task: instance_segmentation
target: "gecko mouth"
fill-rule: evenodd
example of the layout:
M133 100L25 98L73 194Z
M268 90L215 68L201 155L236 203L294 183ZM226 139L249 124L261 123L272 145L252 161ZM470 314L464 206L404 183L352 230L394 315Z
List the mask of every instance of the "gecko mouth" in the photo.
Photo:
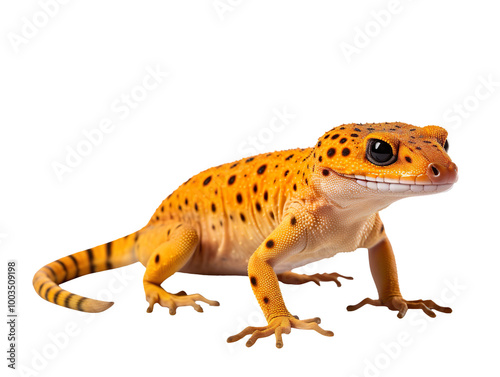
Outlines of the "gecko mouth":
M370 177L360 175L338 174L343 177L353 179L358 185L375 191L397 193L418 193L442 192L450 189L453 185L453 183L442 184L422 183L416 182L415 177L402 177L398 178Z

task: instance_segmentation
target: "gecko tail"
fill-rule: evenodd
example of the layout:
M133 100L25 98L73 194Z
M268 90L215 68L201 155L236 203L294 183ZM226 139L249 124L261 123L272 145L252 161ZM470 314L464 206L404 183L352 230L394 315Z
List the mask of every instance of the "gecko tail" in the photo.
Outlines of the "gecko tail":
M137 262L137 258L135 255L135 236L137 232L114 241L61 258L46 265L36 272L33 279L33 286L40 297L52 303L68 308L85 312L96 313L104 311L111 307L115 303L97 300L81 296L62 289L59 285L75 278L96 272L108 270L128 265Z

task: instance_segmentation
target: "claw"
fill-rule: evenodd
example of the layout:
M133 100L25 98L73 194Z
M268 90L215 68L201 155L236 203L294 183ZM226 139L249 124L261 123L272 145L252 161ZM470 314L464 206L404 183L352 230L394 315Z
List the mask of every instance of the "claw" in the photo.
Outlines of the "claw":
M381 305L380 300L374 300L370 298L366 298L363 300L355 305L350 305L345 308L349 311L354 311L358 309L367 304L369 304L375 306L379 306Z

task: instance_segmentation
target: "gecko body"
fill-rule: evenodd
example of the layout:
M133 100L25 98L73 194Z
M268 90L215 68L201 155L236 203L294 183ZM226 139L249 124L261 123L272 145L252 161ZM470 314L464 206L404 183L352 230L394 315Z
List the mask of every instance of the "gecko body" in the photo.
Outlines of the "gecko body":
M371 270L379 295L378 299L365 299L347 310L355 310L366 304L385 306L403 316L409 308L421 309L430 316L435 316L434 311L452 312L430 300L404 300L400 294L394 255L378 212L400 198L447 191L458 179L457 168L448 155L447 131L437 126L417 127L403 123L348 124L336 127L321 136L314 147L261 154L218 166L199 173L184 183L161 203L146 226L134 234L57 260L41 268L34 276L33 284L38 294L49 301L68 308L91 312L101 312L113 304L73 294L62 289L58 284L86 274L118 267L139 261L145 266L144 285L150 313L156 303L169 308L172 315L179 306L191 306L198 311L203 311L198 300L214 306L219 304L198 294L170 293L161 288L161 283L175 272L220 275L248 275L250 284L268 322L268 326L247 328L227 340L231 342L250 334L247 346L253 345L258 338L275 334L277 348L282 346L282 333L289 333L291 328L312 329L328 337L334 334L319 327L319 318L300 320L290 314L284 303L278 283L299 284L310 282L333 281L340 286L339 277L352 279L335 273L308 275L295 274L291 270L309 263L360 248L368 248Z

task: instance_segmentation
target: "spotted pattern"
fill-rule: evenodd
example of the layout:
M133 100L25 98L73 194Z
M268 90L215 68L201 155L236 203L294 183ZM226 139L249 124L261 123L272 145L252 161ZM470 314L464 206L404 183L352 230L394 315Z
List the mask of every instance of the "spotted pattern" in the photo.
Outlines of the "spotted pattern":
M157 265L155 272L169 267L170 259L157 251L153 241L172 242L183 231L190 236L178 245L189 245L191 251L200 246L193 255L193 265L215 269L209 272L228 272L217 270L226 266L233 268L238 257L244 271L248 262L251 284L261 304L269 308L265 310L266 318L286 311L278 290L272 286L264 261L296 247L299 256L306 229L310 240L316 240L311 219L303 219L303 212L296 212L296 205L315 201L335 182L351 182L341 175L362 175L374 177L415 179L425 175L431 160L441 165L450 162L445 149L447 134L443 129L435 126L420 128L395 122L384 124L348 124L336 127L321 136L313 147L258 155L209 169L187 180L163 201L150 220L147 229L156 229L158 233L153 238L145 232L114 242L89 249L52 263L40 270L34 283L37 293L45 299L78 310L103 310L107 305L65 291L56 285L72 278L122 265L123 249L133 255L145 256L143 264ZM395 162L388 166L377 166L367 159L366 142L372 138L388 142L397 154ZM384 234L383 225L379 221L372 227L375 234ZM253 253L262 257L261 261L254 260ZM345 190L350 199L354 197L353 192ZM334 233L331 228L320 237Z

